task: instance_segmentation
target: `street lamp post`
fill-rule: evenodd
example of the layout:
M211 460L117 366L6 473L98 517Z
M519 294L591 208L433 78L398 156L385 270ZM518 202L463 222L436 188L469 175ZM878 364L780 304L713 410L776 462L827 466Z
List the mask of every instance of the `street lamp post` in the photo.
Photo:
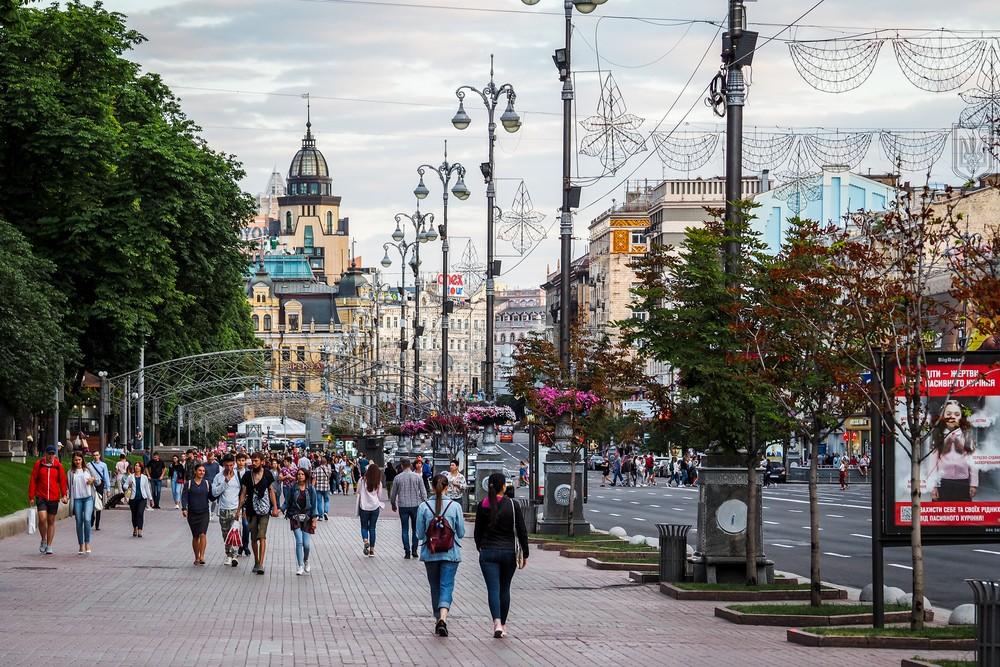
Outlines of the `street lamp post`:
M502 97L507 99L507 105L499 120L506 131L512 133L517 132L521 126L521 120L514 108L516 94L512 85L508 83L497 86L494 81L493 57L491 54L490 82L481 90L473 85L462 85L455 91L459 101L459 107L451 122L458 130L465 130L471 123L471 119L464 108L465 91L471 91L480 97L488 113L488 161L480 165L485 180L487 199L487 219L486 316L486 358L484 378L484 389L487 402L492 404L495 400L494 389L494 351L493 346L495 301L494 282L495 269L494 262L494 249L495 235L494 230L495 192L495 161L494 157L496 138L495 111Z
M564 29L565 47L555 51L553 57L562 85L561 97L563 105L562 168L562 199L560 221L560 269L558 339L561 378L564 385L568 387L572 378L570 359L572 324L570 289L572 258L573 215L572 209L579 206L579 187L572 186L572 118L575 93L572 81L572 13L574 6L580 13L587 14L593 11L607 0L564 0ZM582 503L575 489L583 487L574 478L573 467L566 462L573 456L573 429L569 414L565 414L557 419L553 447L546 456L546 495L542 521L539 525L539 531L560 532L566 531L566 518L572 505L575 534L589 532L589 524L582 520ZM536 5L540 0L521 0L525 5Z
M441 323L441 389L440 394L441 412L448 414L448 365L449 357L448 350L449 320L452 304L448 297L449 285L449 258L448 213L449 185L453 175L457 175L457 181L450 191L460 200L468 199L470 192L464 182L466 170L460 163L449 163L447 157L447 142L445 142L444 160L438 168L425 163L416 169L421 178L413 194L421 201L430 193L423 180L426 170L433 171L438 176L443 188L443 222L439 229L442 245L442 275L441 288L442 300Z

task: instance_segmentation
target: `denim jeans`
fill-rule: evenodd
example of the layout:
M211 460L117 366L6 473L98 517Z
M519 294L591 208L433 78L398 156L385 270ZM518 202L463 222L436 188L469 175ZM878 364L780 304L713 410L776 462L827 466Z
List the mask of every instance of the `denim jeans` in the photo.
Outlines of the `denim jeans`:
M424 561L431 595L432 612L437 616L440 609L450 609L452 604L455 579L460 561L451 561L439 560L437 561Z
M416 520L418 507L399 507L398 510L402 528L402 540L404 548L404 552L416 554L418 546L416 534ZM412 533L412 551L411 548L411 531Z
M499 549L485 548L480 551L480 565L487 588L490 611L492 619L500 619L501 623L506 623L510 605L510 587L516 568L515 550L511 549Z
M624 479L620 470L615 470L612 482L612 486L617 486L620 479L624 484Z
M242 544L242 548L245 553L250 554L250 533L249 522L244 512L241 516L242 532L241 530Z
M317 491L319 502L319 513L321 517L329 513L330 503L330 490L324 490L322 491Z
M175 479L171 483L171 487L172 497L176 505L181 502L183 488L183 484Z
M376 528L377 520L381 509L376 508L375 510L359 510L361 529L361 537L373 547L376 541Z
M296 561L299 567L303 567L309 558L311 546L311 534L297 527L293 532L295 540Z
M162 487L162 479L152 479L152 485L153 507L158 509L160 507L160 503Z
M91 521L94 504L94 500L93 496L89 496L82 498L77 498L73 500L73 506L78 543L81 545L90 543L91 533Z

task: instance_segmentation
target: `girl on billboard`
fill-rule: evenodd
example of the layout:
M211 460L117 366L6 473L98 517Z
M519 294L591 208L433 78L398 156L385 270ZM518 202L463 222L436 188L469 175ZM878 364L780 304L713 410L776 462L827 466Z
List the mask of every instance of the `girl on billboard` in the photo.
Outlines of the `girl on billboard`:
M931 497L932 501L971 501L975 495L978 485L978 471L973 463L971 455L975 448L971 425L963 413L961 405L956 400L949 400L943 406L941 415L932 431L932 449L929 459L929 482L932 486Z

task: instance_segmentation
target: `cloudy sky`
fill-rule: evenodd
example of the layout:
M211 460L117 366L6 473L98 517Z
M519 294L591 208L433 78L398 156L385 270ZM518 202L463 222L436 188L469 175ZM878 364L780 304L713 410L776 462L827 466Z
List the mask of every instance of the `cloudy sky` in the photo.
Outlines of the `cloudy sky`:
M452 159L469 167L470 199L450 206L452 236L469 237L485 257L485 193L477 165L486 159L486 121L481 102L466 105L474 123L462 133L451 126L458 85L488 82L490 54L495 54L497 83L513 83L524 127L514 135L500 130L496 156L499 206L508 210L522 178L547 229L556 221L561 181L561 88L549 56L562 42L562 2L542 0L532 8L514 0L104 0L106 8L121 12L149 39L131 55L147 70L161 73L214 148L237 155L248 171L243 186L250 193L262 191L273 168L285 172L305 129L305 93L311 94L313 130L331 168L334 186L366 264L378 262L398 211L413 211L417 165L440 163L445 139ZM640 130L706 130L719 127L712 111L703 104L704 89L720 64L716 23L724 19L725 1L608 0L596 13L576 18L577 120L596 113L601 77L613 72L629 112L645 120ZM786 45L774 40L756 53L746 123L755 127L898 128L948 128L964 107L956 93L927 93L912 86L901 74L889 45L883 49L871 78L858 89L838 95L816 92L797 75ZM944 13L938 0L891 0L879 3L828 0L781 37L816 39L894 28L973 30L1000 28L1000 6L993 0L961 0ZM576 221L576 254L585 250L587 223L615 199L622 200L627 179L657 179L670 174L652 151L633 157L614 175L605 174L599 160L584 155L574 160L574 171L588 182ZM503 258L504 282L511 286L537 286L559 254L556 226L529 256ZM769 0L748 5L752 28L769 37L807 11L817 0ZM862 170L885 171L890 167L873 144ZM423 208L440 214L440 184L427 182L432 191ZM697 175L722 175L722 150ZM934 172L935 180L955 180L945 159ZM499 254L514 255L510 245L500 241ZM436 247L425 261L437 266Z

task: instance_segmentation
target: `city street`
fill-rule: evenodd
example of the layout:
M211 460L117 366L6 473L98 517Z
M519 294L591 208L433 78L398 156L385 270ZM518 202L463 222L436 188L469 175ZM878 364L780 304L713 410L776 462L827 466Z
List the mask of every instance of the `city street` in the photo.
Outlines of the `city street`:
M311 575L295 576L292 537L284 519L271 520L266 576L253 576L246 561L235 569L222 565L222 540L217 523L210 524L206 567L191 566L187 525L174 509L147 513L144 540L130 538L128 511L106 511L90 557L76 556L71 522L59 522L55 556L39 556L35 536L22 535L0 541L0 588L5 610L0 662L5 667L79 663L81 657L98 666L174 665L183 666L224 665L539 665L678 664L687 666L737 664L753 667L780 665L838 666L846 665L897 666L914 651L810 648L787 643L784 628L736 626L713 616L714 602L678 602L659 593L656 586L628 584L623 573L598 571L554 553L532 550L527 568L514 577L509 639L492 639L483 583L471 537L465 538L447 639L433 636L425 569L419 561L403 560L397 518L387 510L378 523L378 558L362 557L354 496L334 496L331 520L320 524L314 539Z
M870 487L856 484L842 493L837 485L820 485L822 575L825 581L858 589L871 582L871 512ZM657 536L656 523L690 523L689 544L696 545L698 488L669 487L660 479L656 487L600 487L601 475L591 471L589 475L589 495L585 510L587 519L601 531L620 525L631 535ZM810 565L808 487L804 484L779 484L763 490L764 551L777 570L808 576ZM964 578L993 577L1000 565L1000 545L956 545L924 548L927 577L927 596L935 606L949 609L972 601L972 594ZM909 548L888 548L885 552L885 585L912 590ZM528 458L526 434L516 433L514 443L503 443L502 448L508 456L507 466L516 471L516 460Z

